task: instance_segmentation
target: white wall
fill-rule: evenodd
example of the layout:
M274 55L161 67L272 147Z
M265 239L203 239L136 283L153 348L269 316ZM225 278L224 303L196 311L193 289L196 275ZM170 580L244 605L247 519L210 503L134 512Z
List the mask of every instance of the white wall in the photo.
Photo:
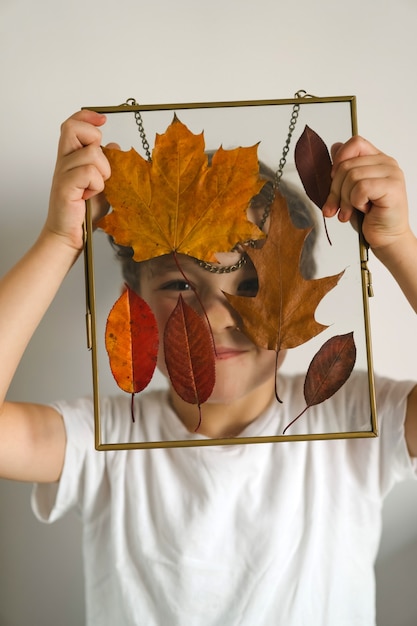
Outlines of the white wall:
M412 224L417 231L417 194L414 171L417 130L414 115L417 87L415 79L417 6L414 0L297 0L213 0L204 3L199 0L74 0L64 3L54 0L0 0L1 165L0 170L1 208L0 271L5 271L28 246L43 223L60 122L83 105L119 104L132 96L144 103L231 100L291 97L300 87L318 95L357 95L360 132L400 161L408 179ZM79 524L72 516L52 527L44 527L32 519L28 500L29 486L0 482L0 626L74 626L82 623L83 606ZM84 289L81 263L72 272L34 339L14 381L10 397L42 401L79 395L90 390L90 372L84 337ZM385 528L378 564L378 608L380 626L410 626L417 623L417 595L412 584L417 574L417 486L405 483L390 495L384 512ZM392 280L374 260L372 266L376 296L372 308L375 370L398 378L416 376L417 322Z

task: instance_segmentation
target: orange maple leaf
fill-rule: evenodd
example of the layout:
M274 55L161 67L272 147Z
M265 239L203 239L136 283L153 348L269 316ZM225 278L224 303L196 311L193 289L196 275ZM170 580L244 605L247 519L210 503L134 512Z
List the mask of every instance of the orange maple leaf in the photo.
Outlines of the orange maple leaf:
M264 183L259 177L257 146L227 150L220 148L214 155L210 166L205 152L203 133L195 136L176 116L164 134L157 134L151 161L144 160L133 148L128 152L103 148L110 163L112 174L105 186L105 193L114 210L98 222L98 226L113 237L117 244L134 248L134 261L141 261L173 252L185 254L209 262L216 262L216 253L230 251L239 243L265 236L258 227L247 219L246 212L251 198L259 192Z
M257 271L259 283L258 294L254 297L247 297L225 294L229 302L241 317L240 326L253 342L260 347L277 351L297 347L328 328L315 320L314 314L319 302L337 283L343 273L323 278L307 280L300 273L299 262L305 238L311 229L298 229L292 224L286 202L282 195L277 191L271 209L271 218L269 231L263 248L246 250Z

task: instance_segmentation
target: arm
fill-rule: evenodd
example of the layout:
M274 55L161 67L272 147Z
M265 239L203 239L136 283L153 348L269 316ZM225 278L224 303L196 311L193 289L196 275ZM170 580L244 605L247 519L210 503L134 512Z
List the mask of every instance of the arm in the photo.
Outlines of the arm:
M100 147L101 135L99 128L105 121L105 117L89 111L82 111L73 116L63 124L58 150L57 162L52 184L48 215L44 228L33 246L21 260L0 282L0 361L2 365L0 376L0 476L14 479L32 481L53 481L58 479L62 468L65 450L65 432L61 416L51 408L27 403L11 403L5 401L8 388L27 345L63 280L83 248L83 233L82 228L85 212L85 200L94 196L103 190L105 180L110 174L110 167ZM97 202L94 210L96 215L103 210L103 203Z
M374 253L393 275L413 309L417 312L417 276L415 270L417 263L417 239L409 226L407 196L403 174L396 161L383 153L361 137L354 137L346 143L333 146L333 180L330 194L322 211L327 218L337 215L342 222L349 221L354 211L359 209L364 215L362 229L365 238ZM405 434L410 455L417 457L417 386L408 396L405 426Z

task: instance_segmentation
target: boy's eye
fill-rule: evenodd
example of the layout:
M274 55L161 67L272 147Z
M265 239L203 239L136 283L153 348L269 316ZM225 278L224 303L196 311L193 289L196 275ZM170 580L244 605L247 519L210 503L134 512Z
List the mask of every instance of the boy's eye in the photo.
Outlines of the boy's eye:
M247 279L238 284L237 295L249 297L253 297L257 295L259 287L258 278L254 276L253 278Z
M192 289L190 285L187 281L178 279L179 280L173 280L166 283L161 286L162 291L163 290L168 290L180 292L181 291L187 291Z

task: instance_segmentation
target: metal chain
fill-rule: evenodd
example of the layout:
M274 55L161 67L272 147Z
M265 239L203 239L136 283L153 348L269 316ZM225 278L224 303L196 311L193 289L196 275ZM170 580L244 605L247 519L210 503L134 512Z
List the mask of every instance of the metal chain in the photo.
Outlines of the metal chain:
M226 266L222 265L216 265L212 263L197 259L195 259L196 263L205 270L209 272L218 274L229 273L233 272L241 268L246 262L246 256L242 255L237 262L231 265Z
M274 184L275 188L278 188L283 174L283 170L286 164L286 160L289 150L292 137L298 118L301 104L297 103L293 105L293 107L289 125L287 138L283 148L282 154L281 158L279 162L279 166L275 174L275 179ZM295 95L296 98L302 98L306 96L306 92L303 90L299 90Z
M146 135L143 124L143 120L140 111L135 111L134 114L137 126L138 126L138 131L140 135L142 142L143 149L147 157L148 161L152 161L151 156L150 147L146 137ZM125 101L127 105L138 106L137 101L133 98L129 98Z
M279 188L283 173L293 134L298 118L301 104L297 103L293 105L293 107L289 125L287 137L283 149L282 154L277 171L276 170L273 185L274 191ZM261 231L265 225L266 221L269 216L272 200L266 207L259 224ZM305 90L300 90L295 94L295 98L299 98L310 97Z

